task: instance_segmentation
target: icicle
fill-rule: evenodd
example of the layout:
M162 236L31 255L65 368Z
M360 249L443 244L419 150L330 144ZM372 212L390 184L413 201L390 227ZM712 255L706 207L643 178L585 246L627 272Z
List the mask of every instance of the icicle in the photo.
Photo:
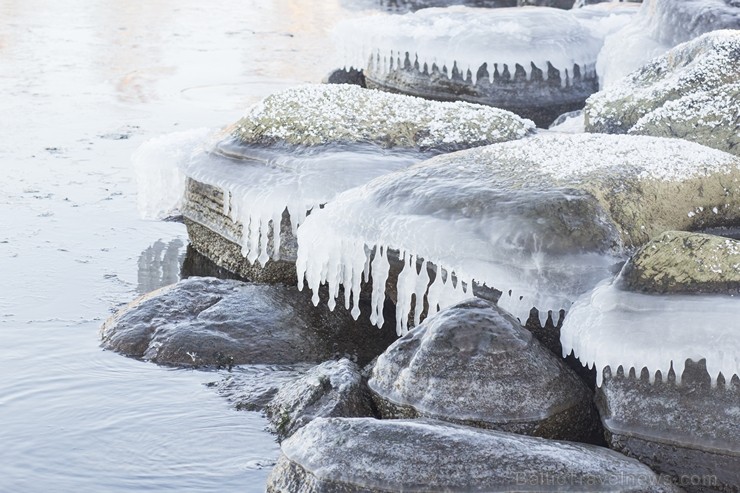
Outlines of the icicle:
M424 301L429 283L429 275L427 269L427 262L425 259L421 265L421 269L416 280L416 286L414 291L415 295L414 320L414 325L418 326L421 320L421 316L424 308Z
M431 316L435 314L439 311L439 304L442 292L444 286L442 278L442 268L438 265L436 268L436 274L435 279L429 288L427 296L428 308L428 316Z
M390 267L390 265L387 259L385 250L382 246L376 247L376 253L371 265L372 287L372 293L371 300L372 310L370 319L373 324L381 328L384 322L383 311L385 300L385 289Z

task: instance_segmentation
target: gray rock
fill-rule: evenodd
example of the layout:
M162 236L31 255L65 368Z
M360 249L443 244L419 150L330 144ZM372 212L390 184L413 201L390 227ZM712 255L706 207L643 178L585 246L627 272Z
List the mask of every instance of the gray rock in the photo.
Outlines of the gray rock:
M281 440L293 435L297 430L319 417L373 417L373 411L369 394L360 372L360 368L354 363L346 359L335 361L329 361L309 369L305 374L294 380L283 384L267 406L265 410L273 429Z
M734 294L740 293L740 241L718 236L696 233L671 231L664 233L644 246L633 255L621 270L619 281L622 288L631 291L660 294L667 293L711 293Z
M102 346L131 357L144 359L163 365L225 367L244 364L289 364L305 362L315 363L346 356L363 365L384 350L395 338L392 331L374 329L366 323L355 322L347 311L339 307L333 312L324 307L313 308L310 294L288 286L256 284L210 278L190 278L139 298L108 319L101 328Z
M435 491L458 492L483 491L585 491L636 492L681 491L670 484L661 483L660 478L639 462L604 448L524 436L489 430L482 430L425 420L377 420L365 418L347 419L331 418L315 420L282 443L282 454L268 479L267 491L271 493L355 492L374 493L397 491Z
M738 404L740 400L740 380L736 375L730 380L721 379L718 385L712 386L704 359L697 363L687 360L680 385L676 383L675 374L672 370L663 378L650 384L647 369L638 377L632 371L625 375L621 368L614 372L606 369L603 384L597 391L597 403L603 422L610 447L639 460L661 474L668 475L687 490L696 492L715 491L733 493L740 491L740 428L738 424Z
M484 300L472 299L443 310L391 345L377 360L368 383L377 406L383 418L403 418L428 417L462 424L550 438L577 440L594 440L597 418L592 409L592 395L575 374L545 348L515 320L492 303Z
M522 138L532 132L533 124L509 112L494 108L462 102L446 103L400 95L396 95L345 84L322 84L301 86L272 95L251 109L248 114L227 130L239 143L266 145L282 144L312 146L331 144L373 143L386 147L446 151L461 149Z
M409 10L416 10L424 8L437 7L446 7L454 5L465 5L473 7L498 8L505 7L517 7L518 0L380 0L380 5L398 9Z
M664 55L657 58L613 85L589 98L585 108L585 127L588 132L609 133L630 133L647 135L679 137L738 154L738 110L737 85L740 78L740 30L722 30L712 32L676 47ZM740 9L738 9L738 27L740 27Z

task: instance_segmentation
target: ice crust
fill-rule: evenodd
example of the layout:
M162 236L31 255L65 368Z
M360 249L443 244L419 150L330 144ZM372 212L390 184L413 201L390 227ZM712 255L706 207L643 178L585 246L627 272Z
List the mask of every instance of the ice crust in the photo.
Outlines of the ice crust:
M608 88L626 75L675 46L707 32L719 29L740 29L740 4L731 0L644 0L641 9L628 25L606 37L603 48L599 54L596 69L599 75L601 88Z
M562 83L566 83L566 72L572 78L574 65L578 65L583 76L592 73L605 34L623 25L636 9L621 7L607 8L596 6L579 9L577 13L546 7L524 7L489 9L455 6L446 8L430 8L402 15L383 14L342 22L334 30L335 43L341 51L340 63L346 67L367 68L371 56L374 70L384 73L403 66L408 52L411 64L418 62L420 70L425 64L431 73L433 63L441 70L445 67L450 78L454 67L465 77L468 70L473 84L477 81L479 67L487 62L490 81L493 82L495 64L502 73L505 65L513 76L517 63L525 70L529 79L532 74L532 63L543 72L543 77L548 78L548 63L560 71Z
M219 188L224 194L224 214L243 225L242 253L251 262L259 261L263 267L270 258L279 259L280 235L272 235L273 226L280 223L283 212L287 207L294 233L310 210L330 201L337 193L355 187L383 174L406 167L422 159L421 154L407 150L393 150L357 147L352 149L337 147L311 151L248 148L215 141L221 133L208 129L171 134L146 142L133 157L142 188L138 191L143 217L160 218L175 214L183 195L186 178ZM270 236L274 243L270 256L267 246Z
M733 156L692 143L668 139L581 134L577 135L546 133L516 141L436 157L400 172L389 174L338 196L320 212L311 215L298 233L297 272L300 286L305 278L318 304L318 286L326 281L332 300L338 295L340 284L345 286L345 306L358 316L357 299L362 279L373 278L371 322L381 326L386 281L390 270L389 255L398 255L404 266L397 283L397 333L406 333L409 312L417 324L425 296L430 314L472 295L472 281L504 291L498 304L525 322L532 307L539 308L543 326L549 312L567 308L579 296L610 275L610 268L625 253L609 219L596 210L582 211L590 202L579 188L602 175L619 184L631 179L652 181L684 180L737 166ZM443 273L430 284L426 268L431 265ZM555 207L566 211L552 217L551 224L542 216ZM578 230L589 230L579 240L570 238Z
M686 360L698 361L705 358L708 372L714 385L720 372L727 382L734 375L740 376L740 339L735 322L740 316L740 299L731 296L713 295L654 295L622 291L611 281L605 281L574 303L560 331L564 357L572 351L584 364L597 370L597 385L602 386L603 370L608 366L614 373L621 365L627 374L633 367L639 376L643 368L648 368L652 382L659 370L664 381L670 369L675 371L676 382L680 383Z

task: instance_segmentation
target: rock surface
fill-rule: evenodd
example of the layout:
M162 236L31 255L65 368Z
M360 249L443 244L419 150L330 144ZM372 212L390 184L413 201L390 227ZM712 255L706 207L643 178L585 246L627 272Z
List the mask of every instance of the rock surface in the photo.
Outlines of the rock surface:
M320 492L369 493L399 491L552 491L554 486L569 491L652 492L678 490L669 484L662 484L657 476L645 466L636 461L604 448L530 437L489 430L482 430L425 420L403 420L345 419L316 419L282 444L282 454L268 479L267 491L299 493Z
M550 438L581 440L593 439L596 419L592 409L590 393L576 375L545 348L515 320L492 303L484 300L472 299L442 310L390 346L377 360L368 383L383 418L404 418L426 417L463 424Z
M740 30L723 30L711 32L677 47L657 58L618 82L588 99L585 110L585 127L587 132L610 133L630 133L659 136L680 137L736 154L740 153L738 130L740 123L740 100L737 96L740 77Z
M387 147L448 151L522 138L533 130L532 123L503 110L463 102L447 103L429 101L408 96L389 94L352 85L339 84L299 86L270 96L251 109L248 114L230 128L232 135L243 144L271 145L276 143L312 146L329 144L372 143Z
M667 293L707 293L736 294L740 293L740 241L718 236L696 233L672 231L664 233L647 244L634 254L623 268L619 281L622 288L631 291L660 294Z
M267 415L273 429L282 441L313 420L320 417L370 417L374 415L368 391L360 373L360 368L354 363L344 358L337 361L328 361L312 368L298 378L282 385L265 409Z
M355 322L345 310L340 309L330 312L328 308L311 306L310 295L288 286L255 284L206 278L190 278L137 299L106 321L101 330L103 347L132 357L145 359L163 365L225 367L244 364L289 364L306 362L317 363L330 359L346 356L364 365L385 349L396 338L390 330L378 331L367 324Z

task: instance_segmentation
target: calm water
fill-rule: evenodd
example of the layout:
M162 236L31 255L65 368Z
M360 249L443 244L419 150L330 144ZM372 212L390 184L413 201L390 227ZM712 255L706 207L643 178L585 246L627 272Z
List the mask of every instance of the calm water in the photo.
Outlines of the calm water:
M236 411L204 383L220 379L219 374L166 369L100 350L97 329L110 312L142 293L176 280L188 238L181 224L139 221L129 155L147 138L185 128L226 125L239 117L247 106L275 90L303 82L319 81L332 66L332 46L326 33L338 19L363 14L361 7L337 0L155 0L137 3L120 0L1 0L0 5L0 333L0 492L259 491L279 451L260 414Z

